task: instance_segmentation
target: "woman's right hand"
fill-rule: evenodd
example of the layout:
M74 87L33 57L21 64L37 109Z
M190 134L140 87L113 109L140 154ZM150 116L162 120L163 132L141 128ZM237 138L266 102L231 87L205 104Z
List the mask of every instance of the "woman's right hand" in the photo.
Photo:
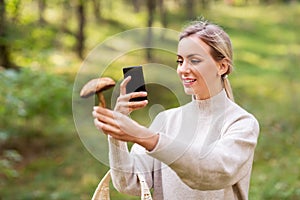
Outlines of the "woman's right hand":
M128 115L133 111L136 110L143 108L148 104L148 100L138 101L130 101L130 99L138 97L143 97L147 96L147 92L135 92L127 94L126 93L126 86L131 79L131 76L130 76L126 78L125 78L120 85L120 95L117 99L117 101L114 110L123 114Z

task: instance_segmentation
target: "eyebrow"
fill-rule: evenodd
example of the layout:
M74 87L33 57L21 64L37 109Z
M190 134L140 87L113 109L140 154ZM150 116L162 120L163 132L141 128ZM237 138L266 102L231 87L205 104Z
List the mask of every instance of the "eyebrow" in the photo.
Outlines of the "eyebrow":
M202 57L202 55L198 54L191 54L186 57L188 58L195 56L199 56ZM183 57L181 55L177 55L179 57Z

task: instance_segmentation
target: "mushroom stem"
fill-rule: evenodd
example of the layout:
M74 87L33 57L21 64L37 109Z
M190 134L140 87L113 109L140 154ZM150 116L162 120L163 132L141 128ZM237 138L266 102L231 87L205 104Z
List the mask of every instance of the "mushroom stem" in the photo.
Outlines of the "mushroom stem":
M98 102L99 100L99 106L103 106L101 107L106 108L106 104L104 96L102 92L97 92Z
M101 77L103 78L98 78L90 80L89 82L84 85L80 92L80 96L83 98L86 98L96 93L98 98L99 103L98 105L103 107L106 108L106 104L104 96L102 93L104 91L114 86L115 86L115 81L112 79L108 77Z

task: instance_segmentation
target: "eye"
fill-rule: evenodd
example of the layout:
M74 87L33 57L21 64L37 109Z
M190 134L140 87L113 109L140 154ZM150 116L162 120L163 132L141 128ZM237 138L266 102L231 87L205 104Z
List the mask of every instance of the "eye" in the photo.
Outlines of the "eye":
M200 63L202 61L197 59L193 59L189 61L192 63L190 64L196 65Z
M177 59L177 61L175 61L179 64L177 65L182 65L183 64L183 60L181 59Z

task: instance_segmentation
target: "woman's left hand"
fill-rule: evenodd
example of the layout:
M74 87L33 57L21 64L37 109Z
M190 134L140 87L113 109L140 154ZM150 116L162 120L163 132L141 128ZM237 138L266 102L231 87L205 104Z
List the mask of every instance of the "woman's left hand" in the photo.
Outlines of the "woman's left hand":
M95 126L100 130L102 130L105 134L109 135L118 140L129 142L137 143L144 147L148 150L152 150L155 146L158 140L159 135L152 132L146 127L142 126L127 116L119 112L113 111L105 108L99 107L94 107L93 116L95 118L94 121Z

